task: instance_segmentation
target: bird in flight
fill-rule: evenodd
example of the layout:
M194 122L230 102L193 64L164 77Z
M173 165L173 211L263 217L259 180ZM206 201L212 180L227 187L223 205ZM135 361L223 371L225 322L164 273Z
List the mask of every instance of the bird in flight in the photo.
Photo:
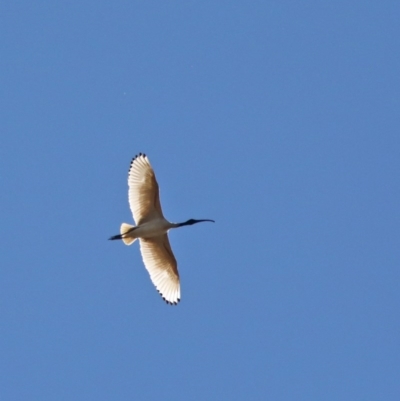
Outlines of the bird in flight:
M214 220L206 219L195 220L191 219L181 223L171 223L164 218L160 202L158 184L148 158L145 154L139 153L131 162L128 176L129 196L129 202L136 226L125 223L121 224L120 234L112 236L109 240L122 240L126 245L130 245L139 237L141 252L144 264L149 273L151 280L162 297L168 304L175 305L180 301L180 280L176 261L170 245L167 233L171 228L176 228L207 221L214 222Z

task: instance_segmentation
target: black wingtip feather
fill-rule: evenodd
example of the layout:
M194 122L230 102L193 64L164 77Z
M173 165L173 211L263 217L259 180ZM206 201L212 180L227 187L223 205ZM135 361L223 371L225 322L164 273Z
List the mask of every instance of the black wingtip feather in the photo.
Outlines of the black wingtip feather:
M161 293L158 289L157 287L156 289L157 291L165 302L169 305L173 305L174 306L178 305L179 301L180 303L180 298L178 298L176 302L171 302L166 299Z
M130 164L130 168L131 167L133 163L137 158L142 157L146 158L147 157L146 154L139 152L141 153L136 154L132 159Z

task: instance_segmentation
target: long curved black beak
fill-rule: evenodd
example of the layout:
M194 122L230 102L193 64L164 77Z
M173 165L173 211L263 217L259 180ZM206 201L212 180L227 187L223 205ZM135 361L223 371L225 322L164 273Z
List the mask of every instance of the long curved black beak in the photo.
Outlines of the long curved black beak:
M215 223L215 221L210 219L200 219L198 220L194 219L190 219L185 222L181 223L178 223L178 227L186 226L187 225L191 225L202 222L211 222Z

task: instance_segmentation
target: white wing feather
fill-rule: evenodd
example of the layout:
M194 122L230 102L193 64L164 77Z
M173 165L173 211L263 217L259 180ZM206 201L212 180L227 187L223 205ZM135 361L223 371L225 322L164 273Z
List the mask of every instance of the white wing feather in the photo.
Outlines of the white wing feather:
M137 226L147 221L164 217L163 216L159 196L159 189L154 172L146 155L140 154L134 158L131 163L128 176L129 196L129 204Z
M153 283L158 291L166 302L172 304L177 304L180 300L180 283L176 260L171 249L167 234L164 235L146 239L140 237L140 244L143 261Z

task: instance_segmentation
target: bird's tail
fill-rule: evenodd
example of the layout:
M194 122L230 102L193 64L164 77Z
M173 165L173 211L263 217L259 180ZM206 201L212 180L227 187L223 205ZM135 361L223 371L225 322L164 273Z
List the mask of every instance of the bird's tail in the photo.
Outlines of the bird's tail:
M120 229L120 234L113 236L108 239L113 240L123 239L122 240L126 245L130 245L138 238L133 237L129 235L136 227L128 224L126 223L122 223Z

